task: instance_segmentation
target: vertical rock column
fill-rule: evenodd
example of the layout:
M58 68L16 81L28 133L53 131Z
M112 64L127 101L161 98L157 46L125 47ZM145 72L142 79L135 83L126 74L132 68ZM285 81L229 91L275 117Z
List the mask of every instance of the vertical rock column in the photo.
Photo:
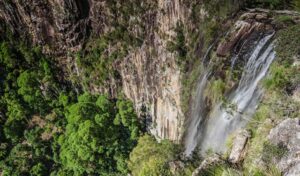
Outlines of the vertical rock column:
M174 30L179 20L184 21L185 8L181 4L179 0L158 0L158 6L154 21L154 25L149 33L149 37L144 43L142 47L132 53L125 59L121 65L121 74L125 95L133 101L139 114L142 114L142 106L146 111L146 115L151 122L148 127L152 134L161 139L169 139L177 142L181 139L184 116L182 112L180 104L181 100L180 93L181 89L180 70L176 63L176 55L166 50L167 41L176 35Z

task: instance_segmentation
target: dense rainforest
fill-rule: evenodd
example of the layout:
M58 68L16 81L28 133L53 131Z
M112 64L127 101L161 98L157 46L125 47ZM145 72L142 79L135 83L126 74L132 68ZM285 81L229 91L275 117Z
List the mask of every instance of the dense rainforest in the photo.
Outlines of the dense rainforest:
M90 175L109 176L129 175L136 176L198 176L274 176L299 174L300 162L294 158L299 155L300 140L295 139L287 144L272 142L272 129L286 119L298 120L300 113L299 99L293 100L294 95L300 90L300 0L182 0L177 2L189 10L179 10L181 5L159 6L167 2L157 1L119 0L93 2L103 8L88 12L84 10L91 4L73 1L78 7L74 8L71 1L60 2L75 9L63 11L57 18L52 14L49 24L42 20L43 26L37 29L33 11L43 14L48 8L47 3L52 5L58 2L48 0L41 4L41 10L31 11L29 6L36 5L36 1L4 0L0 5L0 176L72 176ZM233 132L224 138L226 151L219 151L219 147L203 146L206 140L224 140L216 138L217 134L208 135L215 128L210 128L214 121L204 120L199 122L199 112L208 119L213 119L214 111L220 104L227 110L222 114L241 114L248 118L247 113L251 114L252 120L240 127L248 131L244 143L234 142ZM260 80L264 95L257 93L257 105L251 102L246 105L252 110L241 112L229 95L242 90L248 93L247 85L239 89L244 80L248 85L252 78L244 78L244 70L255 72L266 67L260 78L252 81L257 85ZM63 24L56 37L53 33L57 29L43 29L56 20ZM293 162L283 169L275 164L282 162L285 156ZM290 133L300 134L299 126L289 125ZM24 18L22 22L22 6L29 11L24 14L33 16L31 20ZM95 20L91 19L88 24L82 20L92 14ZM265 54L264 61L248 63L249 60L262 59ZM171 29L165 28L166 23L174 23ZM238 160L234 161L234 152L239 152ZM48 36L38 33L39 30L45 30ZM273 45L271 37L276 39L273 56ZM176 20L169 20L166 16L173 16ZM197 150L199 146L206 149L205 151ZM252 77L260 77L260 73ZM165 89L161 93L158 89ZM200 110L196 106L203 106ZM246 99L248 94L241 98ZM251 69L256 63L257 67Z

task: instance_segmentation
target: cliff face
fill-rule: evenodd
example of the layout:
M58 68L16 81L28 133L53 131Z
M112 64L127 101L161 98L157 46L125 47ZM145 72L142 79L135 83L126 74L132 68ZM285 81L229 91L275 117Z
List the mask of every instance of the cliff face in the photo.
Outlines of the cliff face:
M133 22L135 19L144 25L144 29L134 25L126 27L135 37L142 33L146 33L142 46L132 49L126 57L120 61L114 63L121 77L118 81L111 77L109 91L100 86L93 86L92 92L114 92L121 87L126 96L134 102L138 114L147 118L148 127L158 138L166 138L177 141L181 138L184 117L180 105L181 100L180 97L181 86L180 77L180 71L175 61L176 54L166 50L167 41L176 35L174 30L178 21L184 21L187 11L180 0L166 1L160 0L152 3L157 7L155 11L147 11L139 17L129 17ZM74 57L67 54L79 51L91 36L101 36L113 30L115 21L121 23L123 13L112 17L113 9L109 8L110 2L103 0L99 1L93 0L86 1L70 0L66 1L58 0L49 0L45 1L33 0L28 1L18 0L0 1L0 19L11 29L13 33L22 36L27 36L34 45L42 46L43 51L48 54L55 56L58 64L65 72L65 77L75 74L80 75ZM117 3L117 7L122 5ZM114 83L118 85L111 85Z
M155 28L150 31L151 43L146 43L141 47L131 53L121 64L121 72L123 84L123 89L126 95L134 101L138 111L141 111L142 107L146 107L146 115L152 123L150 129L152 133L161 138L165 139L165 138L177 141L181 139L182 129L184 118L180 105L181 101L180 96L181 90L180 71L175 61L175 55L166 50L167 41L175 34L173 30L179 20L184 20L185 10L179 0L171 1L166 1L160 0L158 3L158 8L161 9L156 15L156 19L154 23Z
M90 14L90 9L91 7L88 1L68 1L54 0L44 1L32 0L28 1L16 0L4 1L0 2L0 7L1 9L0 16L6 23L14 33L25 34L31 37L34 44L41 45L50 45L54 48L51 50L57 54L62 53L68 50L73 50L83 42L88 36L88 30Z

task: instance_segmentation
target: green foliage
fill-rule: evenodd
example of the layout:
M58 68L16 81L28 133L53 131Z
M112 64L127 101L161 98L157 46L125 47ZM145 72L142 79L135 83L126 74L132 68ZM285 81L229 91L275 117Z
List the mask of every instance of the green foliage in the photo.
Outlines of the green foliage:
M290 64L293 59L293 57L299 55L300 49L300 42L299 38L300 34L300 26L299 24L297 25L293 25L289 27L278 32L277 37L278 42L276 44L275 48L278 58L285 64Z
M235 170L228 165L226 164L215 164L210 166L206 169L201 171L199 175L212 176L238 176L241 174L236 170Z
M293 18L291 16L287 15L278 15L280 16L276 16L275 19L276 23L281 24L285 24L290 25L294 23Z
M35 110L42 110L43 108L43 99L41 90L39 89L40 85L38 81L37 73L28 71L27 69L27 71L22 72L17 79L17 84L19 88L18 93L19 94L23 96L24 101L33 106Z
M176 29L175 27L176 36L175 41L169 41L168 44L167 49L172 52L176 51L178 55L177 61L176 59L178 65L184 68L186 60L187 50L185 38L184 31L184 27L182 23L183 22L177 22Z
M56 70L55 65L49 58L42 54L39 48L31 48L23 43L19 43L13 40L0 41L0 108L0 170L4 176L34 175L41 176L50 175L124 175L129 172L127 164L130 152L135 146L140 135L140 127L132 103L122 98L112 100L102 95L91 95L87 93L78 96L68 86L68 82L62 82L53 75ZM99 49L106 47L106 43L100 41ZM116 33L112 36L120 37L121 34Z
M176 146L170 142L168 141L162 141L158 144L154 138L147 135L145 135L139 139L138 144L133 150L131 154L130 155L129 167L132 172L133 176L156 176L165 175L163 176L171 175L169 168L169 162L175 159L174 157L175 157L178 151Z
M252 8L257 8L257 7L273 9L280 10L287 9L300 11L300 1L298 0L247 0L246 2L246 6Z
M287 147L282 144L277 144L279 145L271 144L273 143L266 141L263 146L262 159L265 163L269 163L268 164L273 162L275 165L276 160L278 160L282 158L288 151Z
M247 6L254 7L260 7L274 9L285 9L292 8L292 5L291 0L247 0Z
M252 134L249 143L249 147L247 153L247 155L244 162L245 170L246 175L263 175L262 169L261 167L263 166L258 166L256 163L257 158L260 158L263 151L264 145L264 144L267 140L266 136L269 134L270 130L274 127L272 123L270 121L266 121L266 119L270 118L270 113L271 109L268 106L264 105L260 105L253 118L249 123L247 126L248 130L250 130Z
M95 97L86 93L79 97L78 98L78 102L68 107L68 112L66 112L67 124L65 133L59 137L59 143L61 146L60 156L64 170L71 172L75 175L90 174L105 174L113 173L118 171L124 173L128 173L126 161L131 150L135 145L137 137L138 139L139 128L135 114L130 103L125 101L118 101L116 105L104 96ZM118 108L116 112L115 106Z
M39 163L32 167L31 171L30 169L30 174L33 176L43 176L47 175L46 169L47 170L45 165L41 164L43 163Z
M270 76L265 79L264 82L265 87L269 89L285 90L285 87L290 86L289 81L290 83L290 79L293 75L294 74L290 73L290 70L285 67L285 66L274 63L271 67L270 70Z
M221 100L223 99L223 95L225 91L225 83L220 79L218 79L216 80L211 81L206 90L206 96L207 94L210 99L211 99L213 104L215 104Z
M287 150L285 146L281 144L275 145L269 142L267 137L265 137L269 135L271 129L283 119L287 117L291 118L296 116L297 117L299 113L298 105L291 101L289 96L284 93L277 91L267 89L265 95L257 111L247 127L252 133L246 156L244 163L245 175L259 175L263 176L270 175L281 175L280 171L275 167L277 161L286 154ZM261 165L257 165L258 159L265 164Z
M18 100L9 100L8 98L7 103L7 114L6 112L7 118L5 124L3 125L4 129L4 133L6 138L12 140L12 142L18 142L18 140L22 137L24 129L26 128L27 115L28 113Z
M2 42L0 46L0 59L1 63L2 63L6 65L6 67L11 68L15 67L17 63L17 60L14 58L16 57L14 52L12 48L11 48L7 42Z
M300 82L299 78L300 74L297 70L297 67L293 66L292 65L295 60L295 57L298 57L300 50L300 44L299 40L300 32L300 25L293 25L284 30L279 31L277 35L277 41L275 49L277 56L277 60L271 65L270 72L270 76L264 80L264 84L268 89L275 90L286 91L288 92L290 87L294 87L296 85Z
M293 0L293 3L294 9L300 12L300 0Z

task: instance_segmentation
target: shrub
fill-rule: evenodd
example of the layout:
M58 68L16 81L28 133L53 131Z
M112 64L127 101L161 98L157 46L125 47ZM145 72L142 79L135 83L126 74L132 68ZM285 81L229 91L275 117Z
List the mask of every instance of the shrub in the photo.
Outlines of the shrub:
M299 40L300 32L300 24L296 25L293 25L289 27L278 32L277 37L277 42L275 48L276 53L280 61L284 63L289 65L293 61L293 57L299 55L300 53L300 38ZM287 18L285 17L284 17L285 19Z
M208 176L238 176L241 174L238 171L232 168L227 164L215 164L210 166L206 169L201 171L199 175Z
M285 90L285 86L286 87L290 85L290 79L292 75L291 72L291 70L282 65L277 64L279 63L274 63L271 67L270 71L270 75L264 80L264 84L267 89L276 90Z
M176 35L176 37L174 41L169 41L167 44L167 49L171 52L177 52L178 56L176 60L178 65L182 68L186 67L185 66L187 53L187 48L185 39L184 30L182 22L178 22L175 29Z
M287 15L278 15L280 16L276 16L275 21L275 22L279 24L286 25L284 24L289 25L294 24L293 18L291 16Z
M247 0L247 5L251 7L260 7L274 9L284 9L291 8L292 6L291 1L289 0Z

